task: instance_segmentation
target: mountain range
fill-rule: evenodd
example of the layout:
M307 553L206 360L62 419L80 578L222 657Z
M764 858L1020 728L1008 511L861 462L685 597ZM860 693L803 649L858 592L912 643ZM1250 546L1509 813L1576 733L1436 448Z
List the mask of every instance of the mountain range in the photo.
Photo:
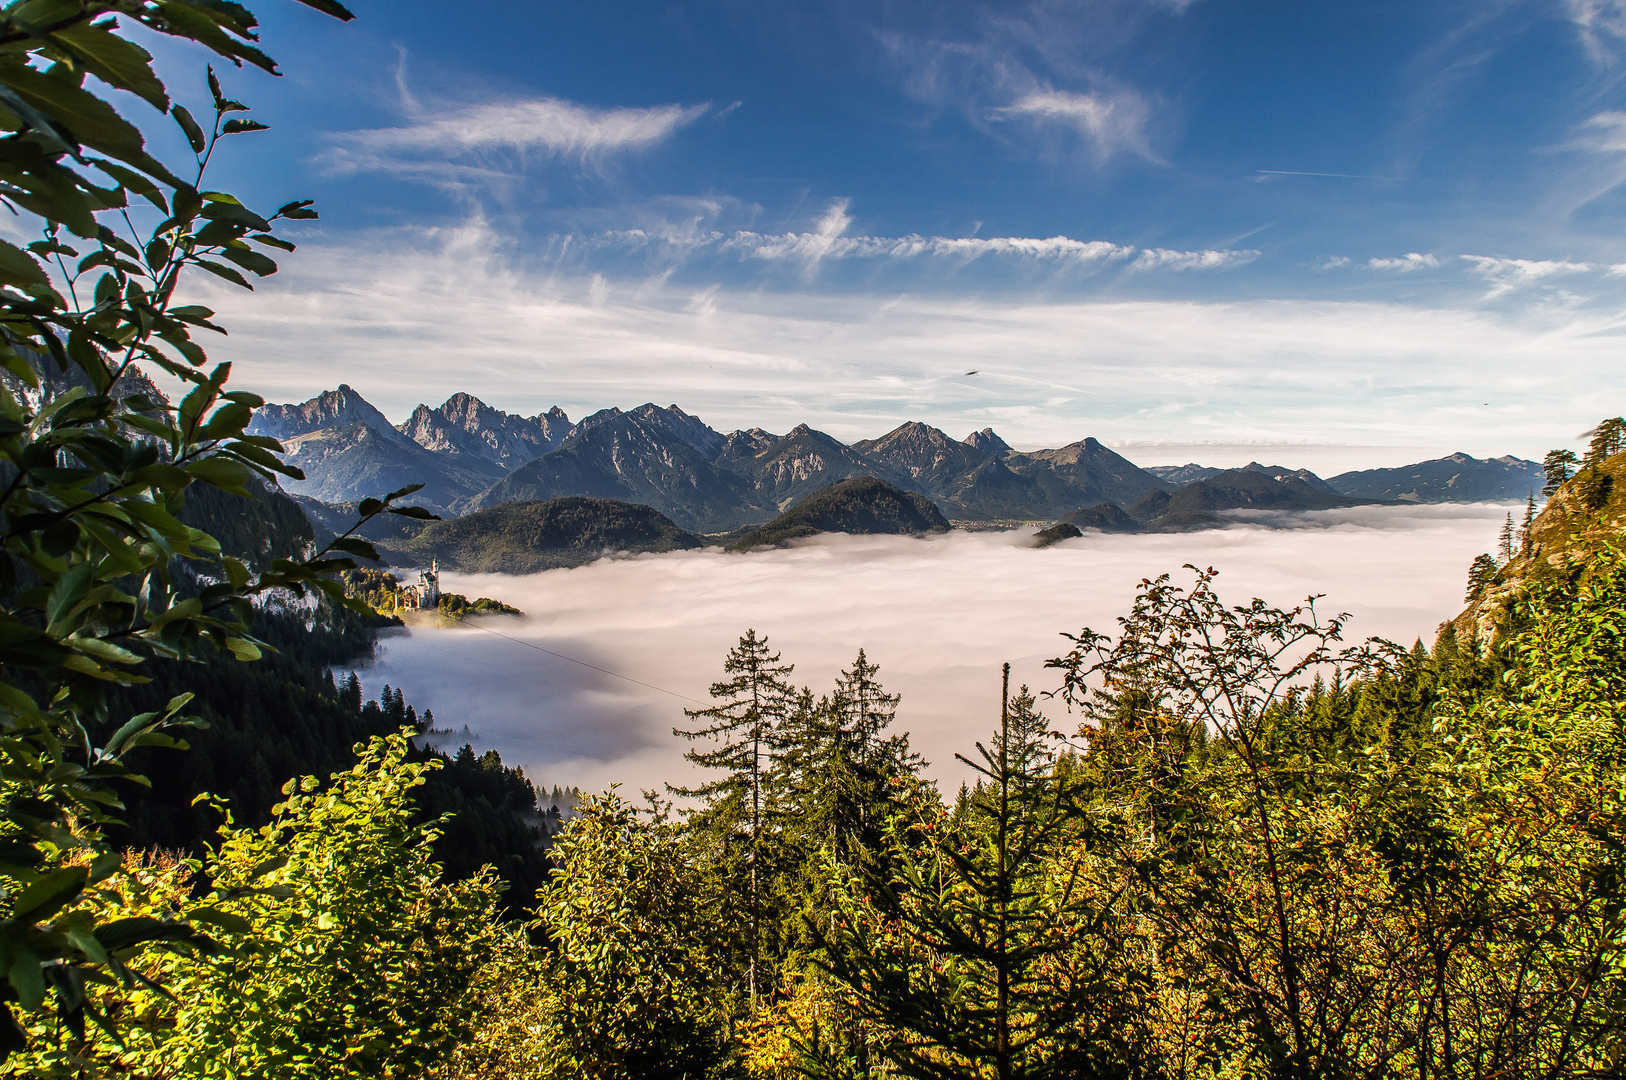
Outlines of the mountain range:
M908 422L878 438L847 444L804 424L780 436L757 428L721 433L675 405L602 410L573 423L561 408L526 417L496 409L467 394L456 394L438 407L420 405L398 426L346 384L299 404L265 406L250 431L283 440L289 462L305 470L306 480L283 482L288 492L332 507L414 483L425 485L412 500L450 518L515 502L533 503L578 496L652 507L685 532L716 535L760 526L809 496L840 481L867 476L930 500L948 519L972 522L1052 521L1110 504L1139 528L1186 528L1213 524L1215 511L1243 507L1315 509L1361 501L1459 501L1520 498L1542 482L1539 464L1509 457L1485 461L1461 454L1398 469L1356 471L1324 480L1311 472L1255 463L1236 471L1194 465L1141 468L1091 437L1055 449L1015 451L990 427L959 440L926 423ZM1126 527L1123 519L1103 511L1096 519ZM1094 528L1085 514L1075 524Z

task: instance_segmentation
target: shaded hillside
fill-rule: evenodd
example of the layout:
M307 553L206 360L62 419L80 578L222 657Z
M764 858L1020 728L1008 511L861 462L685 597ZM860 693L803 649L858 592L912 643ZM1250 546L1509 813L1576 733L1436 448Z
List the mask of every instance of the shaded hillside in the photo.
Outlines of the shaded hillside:
M1370 504L1376 501L1343 496L1330 492L1314 473L1306 477L1282 468L1274 478L1267 467L1248 466L1187 483L1173 492L1160 489L1147 492L1125 509L1115 502L1107 501L1062 515L1056 524L1108 532L1174 532L1217 527L1230 523L1219 513L1232 510L1307 511Z
M1370 504L1376 500L1337 495L1290 473L1274 479L1264 471L1246 468L1230 470L1185 486L1171 494L1166 502L1151 499L1131 509L1142 514L1155 513L1143 519L1148 528L1169 531L1203 527L1219 523L1216 513L1220 511L1246 509L1281 511L1309 511Z
M630 412L589 417L559 448L520 467L469 502L469 509L486 509L505 502L544 501L578 494L654 507L682 527L697 532L719 532L771 518L778 508L771 500L759 494L748 480L730 471L713 467L710 455L721 450L725 438L679 410L646 405Z
M452 455L466 455L489 461L506 469L513 469L556 447L569 433L571 426L567 415L557 407L533 417L525 417L498 410L465 393L457 393L436 409L420 404L399 430L425 449Z
M758 429L730 434L714 464L743 477L778 510L787 507L796 501L837 481L878 473L876 463L830 436L803 423L782 437L775 437ZM900 477L888 475L890 481L898 484ZM898 486L913 486L907 479Z
M484 509L456 519L431 523L403 543L382 545L385 555L399 565L426 565L433 557L445 568L470 572L529 573L548 569L585 564L612 552L660 552L701 547L704 542L650 507L605 499L575 496L539 502L511 502Z
M1447 457L1396 468L1347 472L1331 478L1327 483L1338 493L1360 497L1421 503L1518 500L1541 491L1544 475L1540 463L1511 456L1482 460L1463 453L1456 453Z
M1040 548L1048 547L1063 540L1079 538L1083 536L1083 532L1078 526L1066 521L1061 521L1035 533L1034 546Z
M1173 486L1137 466L1091 437L1057 449L1011 454L1004 461L1010 468L1041 483L1052 480L1046 487L1054 498L1063 498L1063 504L1054 512L1059 514L1071 509L1110 501L1124 506L1155 490L1169 490Z
M1107 502L1074 511L1062 517L1059 523L1073 526L1079 529L1090 529L1106 532L1136 532L1143 528L1142 523L1114 503Z
M731 550L747 550L754 547L778 544L823 532L838 532L856 534L897 534L920 535L948 530L951 526L933 503L923 495L907 491L872 476L864 476L837 482L807 497L776 519L732 545Z
M322 429L284 439L284 460L305 472L306 480L283 479L284 490L330 503L345 503L382 495L417 482L425 486L407 501L444 514L454 511L490 485L503 472L499 466L479 458L461 457L455 462L421 447L392 428L380 429L368 423L356 422L343 427Z
M944 491L963 482L964 478L989 460L988 454L951 438L939 429L919 422L907 422L878 439L855 442L852 448L889 471L929 491Z

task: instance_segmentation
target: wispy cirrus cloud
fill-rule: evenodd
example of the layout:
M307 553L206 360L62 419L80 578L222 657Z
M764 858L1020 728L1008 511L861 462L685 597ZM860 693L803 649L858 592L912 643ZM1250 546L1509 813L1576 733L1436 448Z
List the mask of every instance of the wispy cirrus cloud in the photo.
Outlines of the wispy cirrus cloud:
M1217 249L1186 251L1158 248L1142 250L1131 265L1131 269L1139 270L1166 269L1179 271L1226 269L1244 265L1256 259L1260 254L1258 250Z
M582 241L585 246L667 247L679 256L711 250L769 262L802 263L810 274L823 261L868 259L902 261L939 260L961 263L990 258L1016 259L1058 267L1093 268L1122 265L1134 270L1220 270L1244 265L1260 256L1258 250L1224 249L1187 250L1146 248L1097 239L1082 240L1062 235L1047 237L981 237L848 235L852 221L849 199L835 200L809 230L775 233L747 230L723 231L692 228L654 230L636 229L610 231Z
M1626 153L1626 111L1603 111L1582 122L1578 135L1567 144L1570 148L1610 154Z
M1418 270L1436 268L1441 265L1440 260L1432 254L1411 252L1402 256L1394 257L1375 257L1368 260L1367 264L1370 269L1407 273Z
M1566 0L1570 18L1580 36L1585 51L1595 63L1612 64L1619 59L1621 45L1626 42L1626 0Z
M333 145L321 160L338 175L375 170L442 178L495 173L492 161L544 157L575 159L580 164L600 165L613 155L648 150L708 113L710 104L599 108L552 97L510 99L426 109L408 97L409 122L396 126L337 133L330 137Z
M1464 255L1460 257L1470 263L1472 271L1492 283L1486 298L1494 298L1550 277L1593 271L1595 267L1588 263L1563 260L1536 260L1474 255Z
M1076 93L1046 88L1029 91L1011 104L990 110L994 118L1004 120L1025 120L1035 123L1059 125L1075 131L1090 142L1098 158L1103 160L1120 151L1127 151L1154 162L1159 160L1151 148L1146 131L1151 109L1143 95L1131 89L1098 92Z

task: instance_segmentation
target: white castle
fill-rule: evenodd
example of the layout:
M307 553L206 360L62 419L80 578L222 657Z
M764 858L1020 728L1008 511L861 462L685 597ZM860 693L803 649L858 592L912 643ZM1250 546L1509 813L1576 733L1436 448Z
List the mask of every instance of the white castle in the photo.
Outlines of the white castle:
M436 610L441 595L439 584L438 559L432 559L429 569L420 569L417 583L403 587L401 591L401 607L411 610Z

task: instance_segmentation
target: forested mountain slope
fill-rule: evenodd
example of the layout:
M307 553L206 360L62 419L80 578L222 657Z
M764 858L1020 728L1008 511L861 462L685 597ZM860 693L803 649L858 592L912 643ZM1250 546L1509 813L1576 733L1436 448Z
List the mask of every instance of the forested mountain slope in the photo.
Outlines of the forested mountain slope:
M158 708L181 691L196 695L187 709L204 723L185 732L188 750L152 749L137 751L136 770L150 780L150 786L128 785L120 792L127 805L116 840L136 849L198 851L221 822L218 813L195 797L206 792L226 800L238 824L257 825L267 820L289 777L347 769L358 741L428 722L397 695L364 703L359 685L336 682L332 669L358 664L373 654L376 623L326 601L273 596L257 609L253 631L273 648L251 663L211 651L192 663L152 658L142 668L150 681L115 691L114 716ZM513 887L509 901L522 906L545 877L534 794L525 778L489 756L430 773L417 798L427 818L455 808L462 816L444 830L435 850L449 872L464 876L486 863L497 866ZM316 541L314 529L295 501L276 489L256 484L252 500L198 485L188 490L183 520L216 536L225 551L256 567L309 553ZM442 757L431 751L419 751L419 760Z
M1488 553L1480 556L1470 577L1467 608L1450 624L1455 635L1488 643L1507 629L1506 622L1519 597L1533 585L1559 581L1585 571L1589 554L1602 548L1626 545L1626 453L1618 452L1586 466L1555 489L1541 511L1512 535L1510 549L1500 561Z
M649 506L581 496L570 496L546 501L507 502L454 519L431 523L404 542L382 542L379 549L396 565L426 565L434 558L443 568L476 573L528 573L559 567L580 565L612 553L662 552L701 547L704 542Z
M905 490L872 476L861 476L832 484L807 497L770 523L744 537L732 546L735 551L777 544L825 532L856 534L920 535L949 530L949 523L926 496Z

